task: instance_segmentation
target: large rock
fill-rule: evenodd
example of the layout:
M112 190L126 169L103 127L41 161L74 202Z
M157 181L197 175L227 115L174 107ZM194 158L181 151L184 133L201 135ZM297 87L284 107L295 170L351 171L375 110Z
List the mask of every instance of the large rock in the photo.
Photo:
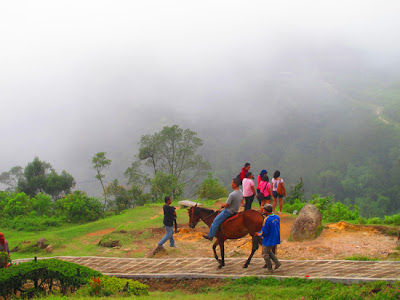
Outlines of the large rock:
M44 243L47 241L45 238L44 238L40 238L37 243L37 247L41 249L44 249L49 245Z
M316 234L319 232L321 225L322 217L321 213L318 208L310 204L306 204L301 210L291 229L291 240L296 241L308 240L316 238Z

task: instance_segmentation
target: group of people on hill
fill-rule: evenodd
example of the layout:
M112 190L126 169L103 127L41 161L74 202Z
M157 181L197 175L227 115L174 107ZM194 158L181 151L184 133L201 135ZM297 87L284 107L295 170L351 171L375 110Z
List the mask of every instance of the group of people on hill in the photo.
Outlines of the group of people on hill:
M266 204L270 204L271 196L273 200L273 212L275 213L276 206L279 199L279 214L281 214L283 205L283 198L287 195L284 186L284 182L280 175L280 171L276 169L270 184L267 170L263 169L260 173L257 178L257 194L254 188L254 181L253 183L254 175L250 170L251 164L246 162L241 172L238 176L241 181L243 192L243 199L242 206L244 203L245 210L251 209L251 207L256 195L260 205L260 209L262 212L262 207Z
M280 176L280 171L275 171L271 184L269 181L267 170L262 170L258 176L257 181L257 194L254 187L253 174L249 171L251 166L250 163L246 163L237 177L232 179L231 186L233 190L229 195L227 201L221 205L222 210L215 218L210 227L208 235L202 236L206 239L213 240L219 228L224 221L238 213L242 205L247 210L251 209L252 204L256 195L260 205L260 209L263 214L267 216L262 227L261 231L256 234L262 238L263 249L262 254L266 263L264 267L268 268L269 272L273 272L271 258L275 265L275 270L281 266L275 255L276 246L280 243L280 220L279 216L275 214L276 203L279 199L279 210L278 215L282 213L283 199L286 194L284 187L283 180ZM164 208L164 224L166 233L157 246L162 247L165 242L170 241L170 247L176 247L173 237L173 221L176 217L175 208L171 206L171 198L166 196ZM271 195L274 203L270 205ZM242 184L242 190L239 188Z
M256 234L262 238L263 251L262 254L266 263L264 267L268 268L269 272L273 272L271 260L275 262L275 269L279 268L281 264L277 259L275 255L276 246L280 243L280 218L275 213L277 199L279 199L279 214L281 214L283 205L283 197L287 195L284 187L283 180L280 176L280 170L275 170L272 182L272 190L266 170L262 170L258 176L257 181L257 194L254 187L254 175L250 171L251 164L246 162L240 174L232 180L231 184L233 191L229 195L227 201L221 205L222 210L214 220L210 227L208 235L202 236L206 239L213 240L219 228L224 221L239 212L240 207L244 205L246 211L250 209L256 195L260 205L260 209L267 217L264 221L261 231ZM273 199L273 205L270 204L271 194ZM242 184L242 190L239 189Z

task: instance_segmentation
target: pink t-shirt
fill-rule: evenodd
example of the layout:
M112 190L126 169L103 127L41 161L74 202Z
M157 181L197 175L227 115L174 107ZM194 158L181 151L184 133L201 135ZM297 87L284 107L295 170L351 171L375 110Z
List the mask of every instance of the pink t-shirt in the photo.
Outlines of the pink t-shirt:
M271 187L270 183L266 181L261 181L259 185L259 189L261 193L263 193L265 197L269 196L270 187ZM265 191L264 189L265 187Z
M251 188L253 186L254 188L254 183L251 179L247 178L244 178L242 182L243 192L243 196L245 197L249 197L253 195L254 194Z

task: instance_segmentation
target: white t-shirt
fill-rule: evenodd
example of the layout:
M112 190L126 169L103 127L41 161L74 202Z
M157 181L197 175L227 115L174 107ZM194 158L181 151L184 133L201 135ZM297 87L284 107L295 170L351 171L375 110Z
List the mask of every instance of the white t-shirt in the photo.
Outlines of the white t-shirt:
M278 185L280 182L284 182L282 178L274 179L274 178L271 180L272 184L272 191L275 191L276 193L278 186Z

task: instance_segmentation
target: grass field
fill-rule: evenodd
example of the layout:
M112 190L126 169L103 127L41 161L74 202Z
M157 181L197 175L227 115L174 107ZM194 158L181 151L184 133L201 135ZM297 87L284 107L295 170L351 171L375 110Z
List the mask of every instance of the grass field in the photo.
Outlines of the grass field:
M27 232L12 230L4 228L2 231L5 235L11 249L23 242L23 251L12 253L12 259L31 257L35 255L35 247L31 247L42 237L46 239L46 243L51 245L53 249L52 253L47 253L43 250L40 251L40 256L74 255L78 256L99 255L108 256L119 255L118 249L106 249L97 245L96 241L108 232L123 230L131 232L138 232L138 235L133 234L131 240L124 240L128 244L134 239L146 239L149 228L162 228L163 213L162 208L163 204L159 203L138 207L134 209L128 210L118 215L111 216L94 222L80 225L72 224L57 228L50 228L49 230L36 232ZM188 222L187 210L183 209L178 209L177 214L180 222ZM176 203L172 203L177 207L180 206ZM124 247L124 242L122 239L122 247ZM142 253L137 255L140 256L145 255Z
M399 299L400 296L399 283L389 285L384 282L379 282L360 284L346 285L327 281L292 278L281 280L277 280L273 278L267 278L263 279L252 277L247 278L222 280L219 284L214 281L214 285L207 285L207 281L203 282L200 286L194 281L183 281L176 283L167 290L150 291L149 296L136 296L135 299L226 299L235 299L239 298L248 299ZM78 299L93 299L88 296L84 287L76 293L71 295L67 298ZM96 297L96 299L104 299L108 298L119 299L131 299L132 297L125 297L121 295L116 295L109 297ZM65 299L65 296L50 295L44 299Z

